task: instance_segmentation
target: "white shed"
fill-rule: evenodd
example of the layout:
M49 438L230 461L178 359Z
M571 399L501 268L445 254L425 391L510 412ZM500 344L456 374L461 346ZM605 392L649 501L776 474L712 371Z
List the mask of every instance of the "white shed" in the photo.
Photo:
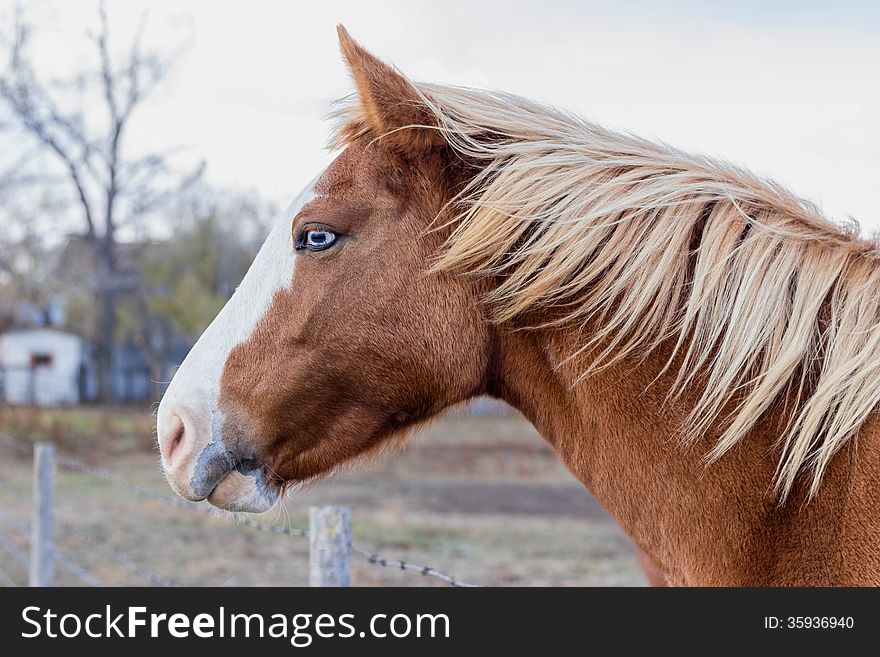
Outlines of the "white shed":
M81 370L85 355L85 341L75 334L48 328L37 328L11 331L0 335L0 371L2 375L2 388L0 392L4 401L10 404L33 404L41 406L50 406L79 403L80 398Z

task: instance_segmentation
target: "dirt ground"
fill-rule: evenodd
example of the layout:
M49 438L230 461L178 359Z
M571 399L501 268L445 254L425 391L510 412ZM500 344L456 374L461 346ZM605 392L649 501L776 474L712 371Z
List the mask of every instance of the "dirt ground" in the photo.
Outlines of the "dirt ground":
M339 504L352 507L354 543L387 557L430 566L479 584L509 586L644 585L633 546L591 496L562 466L544 441L519 417L446 417L412 438L404 453L387 455L378 462L298 492L259 519L265 522L305 529L310 505ZM89 474L60 469L57 482L58 548L108 585L149 585L149 579L124 567L65 529L65 525L112 547L146 569L187 585L306 585L309 548L305 539L256 531L219 514L204 514L138 498L127 490ZM158 468L147 411L115 412L110 419L99 411L64 415L11 417L0 412L0 430L22 437L51 438L58 442L60 453L101 466L153 492L171 494ZM31 496L30 459L0 445L0 509L27 523ZM443 585L437 580L397 569L377 567L356 554L352 558L352 584L406 586ZM8 552L0 547L0 569L20 584L27 578L24 570ZM24 553L26 541L0 516L0 536ZM63 585L79 583L73 575L60 568L56 580Z

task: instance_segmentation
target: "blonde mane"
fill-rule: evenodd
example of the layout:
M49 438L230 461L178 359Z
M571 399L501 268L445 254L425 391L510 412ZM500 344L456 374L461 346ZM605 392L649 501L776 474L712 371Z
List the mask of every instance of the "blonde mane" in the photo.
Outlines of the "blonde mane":
M880 400L880 275L878 244L859 237L857 225L833 225L813 206L774 184L733 166L628 135L611 132L581 118L510 95L431 84L413 84L433 120L420 127L440 131L451 151L474 170L475 176L451 204L451 237L433 269L493 276L499 281L487 300L499 323L546 314L548 325L582 328L585 336L582 350L586 376L630 356L641 357L663 344L673 345L667 368L677 367L673 395L698 378L703 391L682 432L683 440L694 440L716 425L720 435L707 458L714 461L742 440L777 401L785 405L775 486L784 501L801 473L810 478L809 497L815 495L832 456L858 431ZM336 137L342 142L364 132L364 121L352 104Z

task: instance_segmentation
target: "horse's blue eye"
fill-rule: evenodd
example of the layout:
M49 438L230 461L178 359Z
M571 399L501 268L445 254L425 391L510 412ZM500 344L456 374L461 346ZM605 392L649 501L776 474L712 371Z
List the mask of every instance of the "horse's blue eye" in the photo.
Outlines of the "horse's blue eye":
M332 231L317 229L307 230L304 236L303 243L304 247L312 251L319 251L327 248L335 242L336 236Z

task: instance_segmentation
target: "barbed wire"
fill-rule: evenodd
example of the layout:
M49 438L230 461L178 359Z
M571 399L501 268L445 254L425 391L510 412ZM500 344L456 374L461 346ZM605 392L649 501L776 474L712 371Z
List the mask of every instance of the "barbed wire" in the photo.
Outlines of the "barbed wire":
M160 502L173 507L195 510L201 512L210 513L210 509L200 506L196 503L182 499L154 492L137 485L111 471L74 459L56 453L55 458L57 464L67 469L93 475L108 482L115 484L126 489L131 493L141 498ZM0 434L0 442L23 453L33 454L33 444L28 442L17 439L4 434Z
M85 533L77 529L70 524L59 520L57 525L66 533L82 541L94 549L106 555L131 572L145 578L160 587L177 587L181 585L171 578L155 573L134 561L129 556L110 545L97 540Z
M468 583L453 576L437 570L429 566L421 566L402 560L385 558L376 553L356 545L352 545L352 550L365 557L369 563L383 567L392 568L409 571L417 572L424 576L433 577L441 580L454 587L479 587L479 584Z
M0 585L7 588L17 588L16 583L0 568Z
M89 587L100 588L104 586L99 580L64 553L55 551L55 557L64 569L76 576Z
M61 455L56 455L56 462L67 469L87 473L124 488L140 498L159 502L177 508L197 511L216 517L212 509L196 503L150 491L110 471ZM369 564L419 573L425 576L437 578L455 587L478 587L478 584L469 583L429 566L422 566L402 560L384 557L375 552L354 544L351 549L365 558ZM243 514L229 514L235 524L245 526L260 531L302 538L309 538L308 530L293 527L261 522ZM33 444L0 433L0 442L24 453L33 453Z
M102 583L84 568L63 552L59 551L56 546L54 553L54 557L63 568L80 579L82 582L91 587L103 587ZM27 540L30 540L29 530L27 526L16 518L0 506L0 517L9 525L21 536Z
M10 513L1 507L0 508L0 515L4 520L8 524L13 527L14 530L26 539L29 539L29 532L27 526Z
M0 547L8 553L18 565L24 569L26 574L29 570L29 564L27 559L21 551L11 542L4 536L0 534Z
M31 455L33 454L33 447L32 443L14 438L4 434L0 434L0 443L2 443L14 450Z
M124 488L134 495L146 500L155 501L173 507L181 509L192 510L215 517L216 511L197 502L191 502L178 497L173 497L151 491L131 482L111 471L61 455L56 454L55 460L61 466L67 469L89 474ZM241 514L228 514L229 518L233 519L235 523L261 531L278 534L307 538L308 530L262 522ZM23 453L33 454L33 444L0 433L0 442L9 446Z
M261 531L301 538L308 538L309 534L308 530L293 527L261 522L242 514L233 514L232 516L234 523L249 527ZM210 509L207 510L212 513Z

